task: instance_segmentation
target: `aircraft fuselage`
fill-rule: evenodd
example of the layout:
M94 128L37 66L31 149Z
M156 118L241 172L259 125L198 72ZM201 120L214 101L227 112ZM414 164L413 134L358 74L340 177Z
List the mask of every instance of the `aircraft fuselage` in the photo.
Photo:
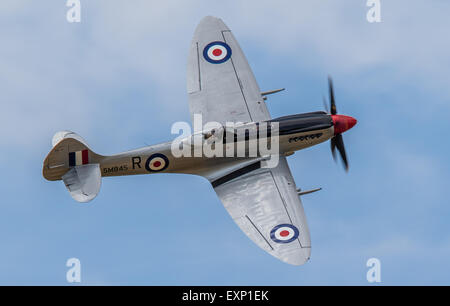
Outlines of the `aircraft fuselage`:
M175 173L184 173L205 175L212 166L221 164L225 165L240 162L244 159L257 159L263 156L259 151L250 156L251 151L250 146L261 139L261 126L268 127L264 134L265 140L264 145L270 144L273 137L278 137L278 151L271 147L271 153L276 152L281 155L288 155L294 152L326 141L334 136L334 128L332 116L324 112L309 113L286 116L259 123L246 123L238 126L232 131L225 129L218 131L202 131L200 138L204 138L200 145L204 146L209 137L221 134L216 140L222 148L222 155L212 157L204 156L194 156L198 146L194 141L195 134L187 137L180 142L186 145L190 145L190 154L180 157L173 156L173 141L150 146L102 158L100 165L102 176L116 176L138 174L144 174L160 172ZM238 146L244 146L245 156L236 155ZM226 153L233 152L230 156Z

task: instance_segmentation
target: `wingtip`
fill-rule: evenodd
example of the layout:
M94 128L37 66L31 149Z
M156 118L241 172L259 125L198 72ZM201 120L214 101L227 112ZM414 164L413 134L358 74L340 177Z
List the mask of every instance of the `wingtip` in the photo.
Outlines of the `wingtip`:
M223 20L217 17L213 16L204 16L200 21L197 27L197 28L196 32L204 29L219 29L223 31L224 30L229 30L229 29L223 21Z
M271 254L283 262L287 264L295 266L299 266L303 265L309 261L310 260L311 252L311 248L299 248L299 250L292 254L292 253L288 256L278 256L274 254Z
M200 23L209 22L216 22L221 19L215 16L210 15L206 15L208 16L204 16L201 20Z
M294 266L301 266L305 264L310 260L310 256L306 257L300 258L296 261L294 262L287 262L290 264Z
M293 266L301 266L307 263L310 259L310 257L306 257L308 258L303 258L292 261L285 261L285 263L286 263Z

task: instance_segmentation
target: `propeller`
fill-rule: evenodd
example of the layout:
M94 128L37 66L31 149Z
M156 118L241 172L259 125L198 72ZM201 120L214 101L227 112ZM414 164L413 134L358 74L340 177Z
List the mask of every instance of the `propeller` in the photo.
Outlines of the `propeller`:
M336 106L334 93L333 84L331 77L328 77L330 110L329 112L328 108L324 97L324 102L325 108L331 115L333 122L335 132L335 136L331 140L331 149L334 161L336 158L336 148L339 153L343 163L345 170L348 171L349 166L344 144L342 133L351 128L356 124L356 119L349 116L338 115Z
M336 116L337 112L334 95L333 83L331 78L329 75L328 79L329 89L330 104L331 114Z

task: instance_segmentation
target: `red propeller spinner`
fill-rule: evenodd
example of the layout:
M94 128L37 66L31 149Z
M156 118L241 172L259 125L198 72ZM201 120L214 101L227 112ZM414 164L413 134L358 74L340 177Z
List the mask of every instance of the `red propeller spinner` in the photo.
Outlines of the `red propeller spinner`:
M350 116L342 115L331 115L334 127L334 134L336 135L344 132L350 129L357 123L356 119Z

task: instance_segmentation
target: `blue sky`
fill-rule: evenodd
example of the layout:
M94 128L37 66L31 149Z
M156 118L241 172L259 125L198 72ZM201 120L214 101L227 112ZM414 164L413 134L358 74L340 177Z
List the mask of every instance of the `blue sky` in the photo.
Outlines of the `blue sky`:
M81 261L82 284L221 285L253 285L366 284L366 261L373 256L381 260L382 284L396 285L425 284L449 284L450 228L448 221L450 209L447 191L450 169L447 131L450 127L450 43L448 39L450 3L446 1L381 1L382 24L371 24L366 21L366 1L164 1L136 1L131 5L122 1L82 1L81 24L71 24L66 21L65 1L3 0L0 4L0 100L2 104L0 186L2 197L0 208L0 284L66 284L66 260L74 256ZM233 31L245 53L263 91L286 86L286 91L269 98L268 107L273 117L322 109L322 95L326 94L328 73L334 77L338 111L358 118L358 125L343 136L351 164L349 174L333 162L328 142L302 151L288 158L297 185L302 188L324 187L322 192L302 197L312 237L312 259L301 268L286 265L262 251L243 234L230 218L207 181L199 177L164 174L104 179L100 195L86 206L73 201L61 182L48 182L41 176L42 162L51 147L51 138L58 130L72 130L82 135L97 153L110 154L172 139L170 128L175 121L189 121L185 79L188 48L194 30L200 19L207 14L221 17Z

